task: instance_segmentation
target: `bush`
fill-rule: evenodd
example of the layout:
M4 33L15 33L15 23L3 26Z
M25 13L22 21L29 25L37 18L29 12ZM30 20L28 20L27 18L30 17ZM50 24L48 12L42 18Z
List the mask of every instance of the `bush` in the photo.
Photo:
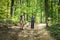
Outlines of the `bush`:
M51 35L52 35L58 40L60 40L60 24L56 24L54 25L53 25L49 27L48 28L49 32L50 30Z

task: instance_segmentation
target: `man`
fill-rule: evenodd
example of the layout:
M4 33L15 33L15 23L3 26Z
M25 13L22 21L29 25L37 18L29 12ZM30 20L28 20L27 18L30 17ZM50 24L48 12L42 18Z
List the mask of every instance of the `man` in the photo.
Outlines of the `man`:
M32 15L31 20L31 28L34 28L35 17L33 13Z
M24 15L23 12L20 16L20 26L23 31L24 23Z

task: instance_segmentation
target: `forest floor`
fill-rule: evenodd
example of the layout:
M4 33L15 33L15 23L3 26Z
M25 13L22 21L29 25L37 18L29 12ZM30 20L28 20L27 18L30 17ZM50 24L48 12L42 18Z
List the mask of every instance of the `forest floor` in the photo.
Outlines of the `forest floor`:
M51 36L49 32L46 28L46 24L35 24L34 29L32 29L31 30L30 25L31 24L27 23L24 28L24 30L20 30L20 27L18 26L13 26L7 30L0 30L0 40L55 40L55 38Z

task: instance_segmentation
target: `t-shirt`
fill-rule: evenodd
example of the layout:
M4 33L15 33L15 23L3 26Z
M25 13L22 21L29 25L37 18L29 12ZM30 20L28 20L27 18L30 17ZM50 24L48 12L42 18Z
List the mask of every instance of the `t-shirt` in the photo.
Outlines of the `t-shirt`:
M35 17L33 16L32 15L31 21L34 22L35 21Z

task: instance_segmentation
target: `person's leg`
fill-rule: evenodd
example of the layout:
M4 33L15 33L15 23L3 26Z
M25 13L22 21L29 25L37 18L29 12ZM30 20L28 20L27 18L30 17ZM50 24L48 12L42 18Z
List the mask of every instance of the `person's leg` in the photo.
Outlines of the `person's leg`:
M33 28L33 22L31 22L31 28Z
M20 29L23 30L23 23L21 19L20 24Z
M24 21L22 21L22 31L24 26Z
M32 28L34 28L34 22L32 22Z
M32 26L33 24L32 28L34 28L34 21L33 23Z
M20 21L20 28L21 26L21 19Z
M32 27L32 22L31 24L31 29Z

